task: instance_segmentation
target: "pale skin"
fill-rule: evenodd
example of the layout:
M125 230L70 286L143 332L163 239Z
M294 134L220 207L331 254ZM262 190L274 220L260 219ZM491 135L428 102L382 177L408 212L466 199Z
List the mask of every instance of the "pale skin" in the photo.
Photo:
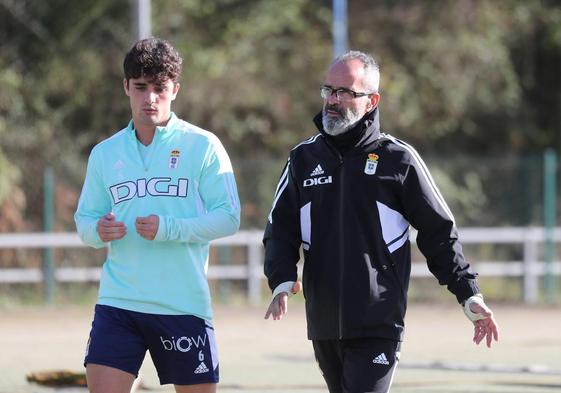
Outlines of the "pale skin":
M324 84L337 88L344 87L352 90L356 92L371 92L371 88L364 82L365 76L365 71L361 62L357 59L346 62L339 62L332 65L328 71ZM373 109L378 105L380 98L380 93L374 92L367 96L359 97L347 102L340 102L334 94L324 101L324 106L336 106L342 109L350 109L359 113L361 117L365 114ZM327 115L333 117L341 117L341 112L333 110L327 110Z
M335 88L347 88L357 92L368 92L373 91L369 88L364 67L361 61L357 59L353 59L349 61L337 62L331 65L327 72L324 84ZM492 312L486 305L480 305L473 302L470 306L471 311L484 317L485 318L474 322L474 333L473 340L476 345L480 344L484 339L488 348L491 348L492 341L499 341L499 328ZM342 102L338 100L335 94L324 100L324 108L329 107L334 110L327 110L328 116L335 117L340 117L344 109L351 109L359 113L361 117L373 109L378 105L380 98L380 94L374 93L367 96L358 97L348 102ZM265 320L272 316L273 320L281 320L283 315L287 313L288 294L284 292L277 295L271 302L265 314ZM301 290L301 284L297 281L291 289L294 294Z
M122 221L117 221L114 214L112 212L108 213L99 220L97 226L97 231L100 238L103 242L108 242L121 239L126 235L127 231L126 225ZM151 215L144 217L137 217L135 221L135 228L137 233L142 237L148 240L152 240L155 238L159 225L159 217L156 215Z
M143 77L123 80L125 93L129 98L134 126L138 140L146 146L151 144L157 126L165 126L169 120L171 113L171 102L175 100L180 84L170 80L154 83ZM135 375L109 366L87 363L86 370L88 388L91 393L129 393L135 390ZM127 228L124 222L118 220L114 213L109 212L98 220L97 227L97 232L102 242L109 242L121 239L127 235ZM159 217L154 214L142 217L137 217L135 221L135 230L143 238L151 241L155 238L159 225ZM174 385L176 393L216 393L216 383L207 383L192 385Z

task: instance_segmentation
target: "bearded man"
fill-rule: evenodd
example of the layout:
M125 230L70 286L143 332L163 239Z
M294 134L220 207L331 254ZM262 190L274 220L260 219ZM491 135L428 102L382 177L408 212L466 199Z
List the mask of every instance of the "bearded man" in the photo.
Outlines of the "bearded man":
M446 285L474 325L474 343L479 344L484 338L489 348L493 339L498 340L498 328L491 310L485 305L474 273L464 258L453 216L419 154L408 144L380 130L378 103L380 74L378 65L372 57L362 52L352 51L337 58L330 66L320 91L324 110L313 119L320 133L293 148L278 184L264 236L265 254L265 272L273 297L265 316L278 320L287 312L287 297L299 291L301 284L297 280L297 265L301 246L304 254L303 284L309 338L312 342L316 358L330 393L388 392L397 366L404 333L404 322L411 267L410 226L418 230L417 245L426 258L429 269L442 285Z

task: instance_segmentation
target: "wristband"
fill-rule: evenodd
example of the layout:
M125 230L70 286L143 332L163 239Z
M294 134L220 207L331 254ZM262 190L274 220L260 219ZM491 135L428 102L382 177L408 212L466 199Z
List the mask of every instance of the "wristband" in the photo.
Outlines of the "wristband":
M485 318L482 314L472 312L470 308L470 305L474 303L478 304L483 307L486 308L486 306L483 299L483 295L481 294L477 294L468 298L464 303L463 309L464 313L470 321L474 322L478 320L485 319Z
M296 282L291 281L287 281L282 283L277 286L273 292L272 296L273 300L279 293L286 292L289 298L295 294L292 292L292 288L295 283Z

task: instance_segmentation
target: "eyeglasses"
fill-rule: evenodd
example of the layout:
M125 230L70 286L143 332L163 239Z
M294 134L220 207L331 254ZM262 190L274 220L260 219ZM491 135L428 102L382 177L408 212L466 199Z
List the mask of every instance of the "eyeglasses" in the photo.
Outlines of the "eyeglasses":
M368 96L374 93L356 92L350 89L346 88L334 88L328 85L322 85L320 88L320 94L323 99L328 99L334 94L339 101L350 101L358 97Z

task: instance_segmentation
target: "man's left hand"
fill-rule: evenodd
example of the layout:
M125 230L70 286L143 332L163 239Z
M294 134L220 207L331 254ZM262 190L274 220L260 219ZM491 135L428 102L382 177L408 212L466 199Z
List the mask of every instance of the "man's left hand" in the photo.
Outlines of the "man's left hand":
M479 303L472 303L468 306L472 312L481 316L481 319L474 321L474 335L473 340L477 345L484 339L486 339L486 344L490 349L493 339L498 342L499 338L499 328L492 312L483 302Z
M146 217L137 217L135 221L135 227L138 234L142 237L148 240L154 240L158 230L159 224L159 216L153 214Z

